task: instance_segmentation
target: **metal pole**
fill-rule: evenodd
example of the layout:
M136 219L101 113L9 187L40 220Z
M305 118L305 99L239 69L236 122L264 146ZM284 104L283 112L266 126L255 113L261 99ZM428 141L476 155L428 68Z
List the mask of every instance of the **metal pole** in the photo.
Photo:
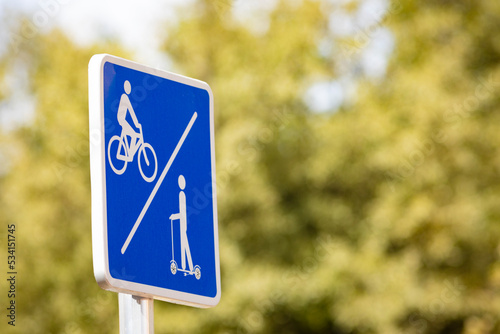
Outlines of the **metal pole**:
M153 309L154 301L152 298L148 298L120 293L118 294L119 304L119 318L120 334L154 334L154 313Z

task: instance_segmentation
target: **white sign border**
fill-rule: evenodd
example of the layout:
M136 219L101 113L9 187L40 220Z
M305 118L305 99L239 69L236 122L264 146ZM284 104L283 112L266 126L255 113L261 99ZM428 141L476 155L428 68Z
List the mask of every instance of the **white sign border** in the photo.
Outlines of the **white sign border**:
M96 54L91 59L88 66L89 76L89 122L90 156L92 221L92 242L94 275L100 287L107 290L161 300L173 303L203 308L215 306L219 303L221 296L219 246L215 168L214 139L213 94L209 85L204 82L169 72L152 68L135 62L107 54ZM217 293L215 297L208 297L113 278L109 271L107 236L106 187L105 144L103 80L103 66L108 62L129 68L149 74L206 90L209 95L210 105L210 128L212 175L212 190L214 237Z

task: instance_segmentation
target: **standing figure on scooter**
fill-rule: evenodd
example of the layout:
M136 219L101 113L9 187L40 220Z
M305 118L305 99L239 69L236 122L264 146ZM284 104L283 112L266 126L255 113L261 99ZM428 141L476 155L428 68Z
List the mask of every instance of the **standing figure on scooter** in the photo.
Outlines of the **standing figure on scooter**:
M186 196L183 190L185 189L186 183L184 176L180 175L178 179L178 183L181 190L179 193L179 213L173 214L169 218L173 220L179 219L180 223L180 232L181 254L181 264L182 270L185 270L186 264L186 255L188 262L190 272L193 272L193 265L188 241L187 236L187 221L186 200Z

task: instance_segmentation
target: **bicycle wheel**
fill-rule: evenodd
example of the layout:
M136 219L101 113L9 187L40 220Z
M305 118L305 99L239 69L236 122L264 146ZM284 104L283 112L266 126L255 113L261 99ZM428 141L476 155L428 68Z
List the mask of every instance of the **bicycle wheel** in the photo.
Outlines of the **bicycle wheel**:
M118 157L119 151L122 148L123 144L120 136L115 135L110 139L108 146L108 160L111 167L114 172L119 175L123 174L126 169L128 161L123 160ZM117 152L112 154L111 152Z
M144 143L141 147L139 151L138 160L138 164L140 172L145 181L151 182L155 179L157 172L157 160L156 155L152 147L149 143Z

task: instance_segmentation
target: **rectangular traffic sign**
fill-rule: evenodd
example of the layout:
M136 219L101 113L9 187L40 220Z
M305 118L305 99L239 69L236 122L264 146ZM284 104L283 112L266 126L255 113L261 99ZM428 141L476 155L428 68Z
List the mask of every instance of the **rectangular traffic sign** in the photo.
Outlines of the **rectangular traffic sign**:
M213 97L210 87L204 82L149 67L117 57L102 54L93 56L89 64L90 148L92 200L92 228L94 272L98 284L104 289L200 307L211 307L218 303L221 295L215 174L213 107Z

